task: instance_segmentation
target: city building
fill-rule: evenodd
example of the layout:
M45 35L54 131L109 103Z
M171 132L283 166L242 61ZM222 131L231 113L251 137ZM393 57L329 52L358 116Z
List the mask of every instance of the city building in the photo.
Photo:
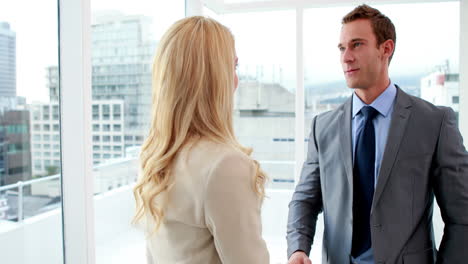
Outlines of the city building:
M33 176L37 177L56 174L60 172L60 126L59 107L58 103L44 104L46 103L34 103L30 105L31 135L31 147L33 163L32 172Z
M150 31L151 19L147 17L135 15L123 15L117 12L106 11L94 14L92 24L92 95L94 102L102 100L122 100L124 104L122 111L125 121L122 129L125 133L123 139L125 147L141 145L148 130L152 91L151 86L151 78L152 58L155 52L156 44ZM59 96L58 71L57 66L49 66L47 70L47 81L51 101L57 101Z
M124 126L125 122L124 101L115 99L113 100L94 100L92 107L92 128L93 160L93 164L96 165L105 162L106 160L123 158L125 153L125 146L124 137L126 128Z
M60 173L60 129L59 106L57 101L50 103L33 103L31 106L31 136L33 165L32 172L34 176L41 176L52 175ZM92 142L93 164L96 165L110 159L120 158L124 156L125 151L124 146L124 104L122 100L95 100L92 106Z
M16 97L16 33L11 30L9 23L5 22L0 22L0 98L11 97Z
M143 16L131 16L108 12L106 13L99 13L94 16L92 24L92 92L94 100L103 100L118 99L124 101L124 122L125 132L124 139L126 147L141 145L148 129L151 104L151 77L152 59L156 47L156 43L151 34L151 19Z
M58 67L56 66L48 66L46 69L47 86L49 91L49 98L51 102L58 102L59 100L59 74Z
M31 179L31 159L30 136L30 128L29 111L25 110L7 110L9 111L0 112L0 165L2 166L0 169L0 186L11 184L21 181L26 181Z
M429 74L421 79L421 98L436 105L447 106L452 108L455 112L458 120L459 106L459 73L451 73L444 71L436 71Z

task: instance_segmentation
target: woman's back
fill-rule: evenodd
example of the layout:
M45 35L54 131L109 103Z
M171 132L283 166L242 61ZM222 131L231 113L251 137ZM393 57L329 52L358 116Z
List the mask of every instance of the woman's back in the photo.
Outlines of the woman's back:
M176 157L172 167L173 185L169 191L158 196L156 202L167 198L164 210L164 218L158 230L148 237L148 258L151 263L165 264L184 263L196 264L225 263L269 263L269 258L265 243L261 236L261 221L260 217L261 199L254 191L254 184L255 170L253 162L248 156L232 147L206 140L201 140L183 147ZM147 235L154 229L155 223L148 216Z

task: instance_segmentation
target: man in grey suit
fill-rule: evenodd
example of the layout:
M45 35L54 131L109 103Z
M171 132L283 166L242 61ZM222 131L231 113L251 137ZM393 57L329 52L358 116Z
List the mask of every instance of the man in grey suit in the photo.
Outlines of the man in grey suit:
M377 10L366 5L360 5L343 18L339 46L342 65L347 85L355 90L352 97L335 110L318 115L313 119L306 161L289 207L287 234L289 264L312 263L308 257L315 233L318 214L323 212L324 229L322 262L332 264L355 263L364 264L383 263L387 264L468 263L468 154L465 150L453 111L446 107L438 107L404 92L389 79L388 69L394 50L396 38L395 29L391 21ZM445 226L442 241L437 252L434 240L432 220L434 197L437 199Z

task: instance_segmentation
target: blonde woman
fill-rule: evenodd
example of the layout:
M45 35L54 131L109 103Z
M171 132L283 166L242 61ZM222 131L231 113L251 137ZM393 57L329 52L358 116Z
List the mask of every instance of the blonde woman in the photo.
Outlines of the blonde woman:
M233 94L239 81L235 70L237 62L233 36L227 28L216 21L205 17L189 17L176 22L165 34L160 41L153 67L153 95L152 124L148 136L143 145L141 155L141 176L134 190L137 207L135 222L144 223L147 236L148 262L162 264L188 263L193 264L227 263L246 264L261 264L269 262L269 255L261 233L260 209L264 194L265 175L260 169L258 163L250 157L251 150L240 146L233 133Z

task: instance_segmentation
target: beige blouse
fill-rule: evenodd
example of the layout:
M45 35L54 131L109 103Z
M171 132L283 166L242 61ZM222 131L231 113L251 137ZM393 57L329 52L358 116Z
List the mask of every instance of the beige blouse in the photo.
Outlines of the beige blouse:
M254 190L254 180L255 174L253 162L247 155L229 146L204 140L200 140L196 143L183 149L176 158L173 169L174 185L166 195L163 199L168 199L164 220L157 232L150 235L155 223L148 219L146 229L148 263L167 264L214 264L218 263L233 264L264 264L269 263L269 256L265 242L262 238L261 221L261 202Z

